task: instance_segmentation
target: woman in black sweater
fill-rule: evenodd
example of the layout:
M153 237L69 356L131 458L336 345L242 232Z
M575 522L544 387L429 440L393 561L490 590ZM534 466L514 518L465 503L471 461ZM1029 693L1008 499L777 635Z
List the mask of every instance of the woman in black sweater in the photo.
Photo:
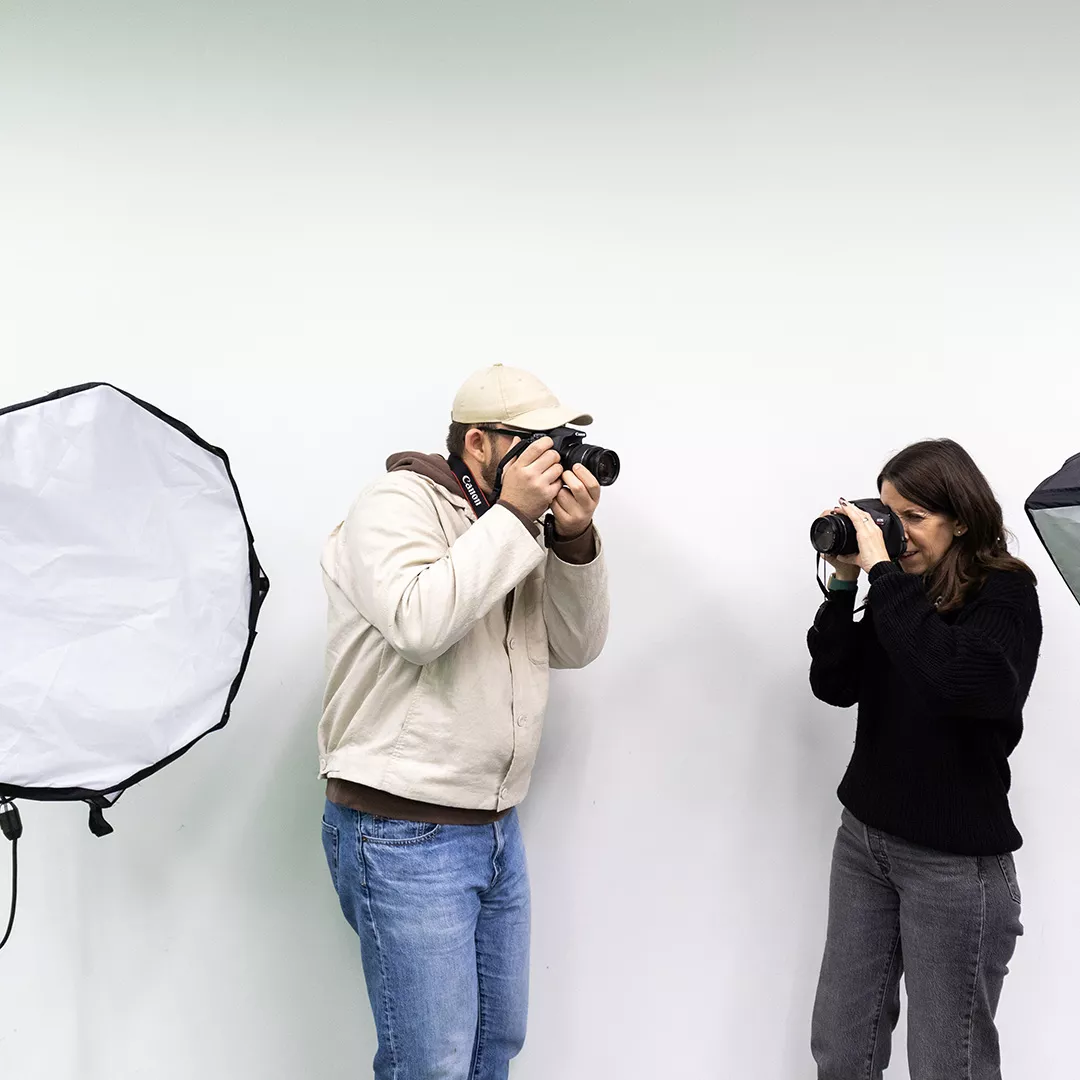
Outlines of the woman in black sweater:
M1000 1055L994 1018L1008 962L1021 932L1019 890L1012 853L1022 842L1009 811L1009 756L1021 737L1023 708L1035 672L1042 632L1034 574L1008 552L1000 505L972 458L951 439L913 444L888 463L877 481L882 500L904 523L906 553L894 563L871 516L847 502L835 509L851 518L859 539L859 555L833 558L829 592L808 635L813 693L824 702L841 707L859 706L854 752L838 793L845 808L833 856L827 941L814 1012L812 1046L820 1080L874 1080L883 1076L899 1011L900 975L904 974L909 1004L909 1060L911 1080L989 1080L1000 1077ZM865 615L854 620L859 571L866 571L870 585Z

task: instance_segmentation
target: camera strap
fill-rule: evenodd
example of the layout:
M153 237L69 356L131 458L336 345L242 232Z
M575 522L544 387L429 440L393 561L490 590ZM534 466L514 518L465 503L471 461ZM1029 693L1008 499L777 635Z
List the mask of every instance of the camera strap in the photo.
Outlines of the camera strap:
M515 447L500 464L496 489L489 500L473 478L471 472L458 455L449 455L448 462L458 481L463 493L472 506L478 519L498 501L502 483L502 469L508 459L512 459L520 451ZM556 532L554 515L548 513L543 522L543 533L546 547L551 548L558 538Z
M497 501L497 493L490 501L485 495L467 467L459 456L452 454L448 457L448 462L458 481L463 493L472 506L478 519Z
M478 519L489 509L499 501L503 480L503 469L526 449L530 442L523 441L512 447L499 463L494 491L490 497L485 496L462 459L454 454L449 455L448 462L458 481L463 492L473 507Z
M822 555L819 551L816 555L816 562L815 577L819 588L827 601L831 599L831 595L826 582L823 578L822 567L823 559ZM854 609L853 615L862 612L868 605L869 601L867 597L862 604Z
M823 579L822 565L823 561L821 553L817 551L816 558L816 562L815 577L819 588L826 599L829 599L829 591L826 583Z

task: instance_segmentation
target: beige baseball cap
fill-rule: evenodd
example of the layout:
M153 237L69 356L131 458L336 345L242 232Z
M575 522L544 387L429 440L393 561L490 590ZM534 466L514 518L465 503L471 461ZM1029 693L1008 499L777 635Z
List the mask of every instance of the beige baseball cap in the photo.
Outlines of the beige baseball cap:
M452 419L455 423L472 424L499 423L529 431L544 431L563 426L583 426L593 423L592 416L562 405L550 390L533 375L518 369L496 364L471 376L458 391L453 404Z

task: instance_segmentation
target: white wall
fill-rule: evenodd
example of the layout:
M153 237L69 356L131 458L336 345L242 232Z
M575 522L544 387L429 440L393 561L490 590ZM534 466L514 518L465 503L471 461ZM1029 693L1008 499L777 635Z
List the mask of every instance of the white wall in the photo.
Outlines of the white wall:
M828 860L854 718L811 700L803 635L818 601L805 533L822 505L870 493L879 464L908 440L949 434L967 445L994 483L1024 555L1041 574L1046 636L1025 738L1014 758L1026 927L1001 1010L1006 1076L1059 1076L1078 1001L1076 651L1080 614L1022 517L1023 497L1077 446L1080 110L1074 54L1077 17L1065 4L389 4L34 2L0 10L0 402L16 401L83 380L109 379L165 408L229 450L272 590L232 724L119 802L110 839L93 839L80 807L25 805L20 924L1 960L0 1069L19 1080L364 1077L373 1048L358 955L322 865L314 740L321 688L323 597L316 563L322 538L393 449L438 449L452 392L472 369L497 360L529 367L598 416L594 436L622 453L625 473L601 505L614 589L611 645L589 672L556 676L544 750L524 816L535 888L534 1002L529 1046L513 1072L517 1080L747 1077L810 1080L807 1028L824 927Z

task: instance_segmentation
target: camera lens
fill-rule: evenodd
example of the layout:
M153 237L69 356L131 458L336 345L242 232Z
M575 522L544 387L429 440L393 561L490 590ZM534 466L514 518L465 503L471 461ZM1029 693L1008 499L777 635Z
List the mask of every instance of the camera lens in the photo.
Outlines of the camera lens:
M598 482L603 486L612 485L620 473L620 462L617 454L609 450L599 450L595 458L595 463L590 469L597 478Z
M581 463L595 476L601 486L609 486L614 483L620 473L620 463L618 455L613 451L582 443L571 448L565 455L564 462L568 469L577 463Z
M814 519L810 532L811 545L821 554L830 555L852 554L859 550L854 528L850 520L846 516L831 514Z

